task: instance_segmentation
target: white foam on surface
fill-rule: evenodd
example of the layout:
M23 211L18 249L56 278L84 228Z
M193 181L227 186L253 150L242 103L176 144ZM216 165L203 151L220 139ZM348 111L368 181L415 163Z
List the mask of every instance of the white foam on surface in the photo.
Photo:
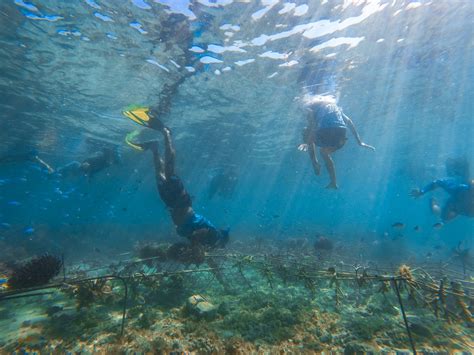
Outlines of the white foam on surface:
M322 20L294 26L292 29L271 35L267 35L263 34L251 40L251 44L255 46L263 46L269 41L273 41L290 37L301 33L305 38L312 39L332 34L332 33L343 30L351 26L359 24L374 14L383 10L388 4L381 4L379 0L375 0L364 7L360 15L354 17L350 17L344 20L338 20L334 21L326 20Z
M106 15L102 14L98 12L96 12L95 11L94 16L105 22L114 22L112 18Z
M243 53L246 52L245 50L236 46L222 46L211 44L209 44L207 50L210 52L214 53L219 54L227 52L239 52Z
M213 57L209 56L205 56L200 58L200 62L204 64L216 64L223 63L223 61Z
M407 10L411 9L415 9L423 5L419 2L411 2L404 8Z
M132 0L132 4L141 9L148 10L152 7L143 0Z
M256 60L254 59L249 59L245 60L237 61L234 63L239 66L243 66L254 62Z
M295 60L291 60L291 61L280 64L279 67L291 67L298 64L299 62Z
M156 61L157 60L151 59L150 59L145 60L149 63L154 65L158 67L167 72L171 72L170 71L168 68L161 64Z
M298 16L297 17L305 15L308 11L309 9L309 7L306 3L295 8L294 12L294 16Z
M28 3L22 0L15 0L14 3L14 4L18 6L26 9L27 10L35 12L39 12L39 9L34 5L30 3Z
M227 31L231 30L236 32L241 30L239 29L241 29L239 25L225 24L218 27L222 30Z
M310 49L310 51L314 53L326 48L332 48L337 47L343 45L348 45L348 49L356 47L361 41L365 39L365 37L339 37L337 38L333 38L327 41L315 46Z
M295 10L296 4L294 3L284 3L283 6L283 8L277 13L281 15L284 14L291 12L294 8Z
M262 58L279 59L283 59L284 60L288 58L291 53L281 53L270 51L268 51L258 55Z
M128 25L130 25L130 27L134 28L140 32L142 34L147 34L148 32L143 29L141 24L137 22L132 22Z
M197 0L196 2L209 7L216 7L225 6L233 3L233 0Z
M95 1L91 0L85 0L86 3L93 8L97 9L101 9L101 8Z
M198 46L191 46L193 47L189 48L189 51L196 53L204 53L205 51L204 49Z
M181 14L187 17L191 20L194 20L198 18L196 16L190 9L191 2L188 0L154 0L154 2L163 5L167 6L169 8L168 12L174 13Z
M181 66L173 60L172 59L168 60L177 68L179 68L177 69L181 68Z

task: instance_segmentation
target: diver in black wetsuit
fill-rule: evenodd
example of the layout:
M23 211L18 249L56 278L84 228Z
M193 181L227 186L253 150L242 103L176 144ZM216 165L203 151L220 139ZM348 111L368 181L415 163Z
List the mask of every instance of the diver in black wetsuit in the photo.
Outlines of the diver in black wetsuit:
M30 161L38 164L42 167L46 169L50 173L54 173L54 169L50 165L40 158L36 149L30 149L29 151L5 155L0 157L0 164L18 163L19 162Z
M108 148L103 148L99 151L96 152L81 162L77 161L73 161L64 166L57 169L56 172L63 177L84 175L90 178L97 173L114 164L118 164L120 161L120 156L116 148L106 147Z
M34 149L28 151L24 153L12 154L0 157L0 164L13 163L28 161L39 164L39 165L47 170L49 174L54 174L56 173L63 177L80 176L84 175L90 178L95 174L112 165L120 162L120 155L116 147L114 148L108 147L96 152L81 162L77 161L73 161L60 168L55 169L48 163L38 156L38 152Z

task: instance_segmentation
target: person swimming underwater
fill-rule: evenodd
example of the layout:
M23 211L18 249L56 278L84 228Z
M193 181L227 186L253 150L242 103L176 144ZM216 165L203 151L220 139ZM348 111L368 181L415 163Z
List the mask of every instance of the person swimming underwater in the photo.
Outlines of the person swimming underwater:
M39 164L40 166L48 171L48 173L54 173L55 170L49 164L39 157L39 152L35 149L30 149L25 152L6 154L0 157L0 164L6 164L22 162L28 161Z
M316 175L320 175L320 166L316 154L316 147L320 147L320 153L325 163L328 172L330 176L330 182L326 188L331 189L338 189L335 167L332 159L331 154L345 146L347 126L349 128L360 146L375 151L374 147L363 142L360 137L351 119L343 113L333 97L316 95L312 97L306 105L307 113L308 126L303 129L303 143L297 148L301 151L308 151L313 168Z
M62 167L58 168L55 172L62 176L62 177L79 176L83 175L90 178L97 173L113 165L119 163L121 159L117 147L105 147L100 150L94 153L85 159L81 162L77 161L73 161L69 163Z
M208 197L210 201L213 197L217 195L223 198L230 199L234 192L238 181L238 177L234 167L230 166L222 170L218 170L211 178L209 183L208 192Z
M443 179L434 180L423 188L416 188L411 191L410 195L415 198L418 198L440 187L450 195L443 207L440 207L435 199L431 199L431 208L433 212L440 213L443 222L449 222L459 215L463 215L469 217L474 217L474 178L466 183L459 182L452 178L445 178Z
M158 192L162 200L168 209L176 229L178 235L188 239L192 244L199 245L209 248L217 248L224 247L229 241L229 229L217 229L208 219L201 215L196 213L192 207L192 201L181 180L175 172L175 150L172 141L170 129L164 126L162 122L157 118L159 108L154 112L148 108L144 107L132 107L127 109L122 114L143 126L156 130L162 133L164 140L165 153L163 162L159 152L158 141L154 140L141 143L134 141L138 135L137 130L126 136L126 142L135 149L141 151L150 150L153 156L154 170Z
M25 152L5 155L0 158L0 164L15 163L29 161L38 164L50 174L57 174L62 177L80 176L84 175L90 178L95 174L114 164L119 163L121 159L117 147L105 147L98 151L97 151L85 159L81 162L77 161L73 161L60 168L54 168L42 158L39 157L39 153L36 149L32 149Z

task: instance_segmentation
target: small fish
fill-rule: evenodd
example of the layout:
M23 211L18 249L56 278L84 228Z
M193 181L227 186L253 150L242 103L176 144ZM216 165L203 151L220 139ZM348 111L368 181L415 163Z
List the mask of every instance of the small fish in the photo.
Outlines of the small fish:
M422 230L421 229L418 225L413 228L413 229L418 232L418 231Z
M33 234L35 230L34 229L33 227L27 227L23 230L24 234L30 235L28 234Z
M404 224L400 222L397 222L393 224L392 225L393 228L397 228L401 229L405 227L405 225Z
M278 214L273 214L272 217L275 218L275 219L280 217L280 215Z
M430 258L434 255L430 252L428 252L426 255L427 258Z
M12 226L8 223L4 222L0 224L2 228L7 229L8 229Z
M125 212L129 209L127 207L123 207L122 210L123 211Z
M440 245L435 245L433 248L436 250L439 250L443 247Z
M438 229L440 229L445 225L441 222L437 222L439 223L435 223L433 226L433 228Z
M8 205L13 206L20 206L21 204L20 202L16 201L10 201L9 200Z
M94 248L94 252L99 253L101 253L101 250L99 248L95 247Z

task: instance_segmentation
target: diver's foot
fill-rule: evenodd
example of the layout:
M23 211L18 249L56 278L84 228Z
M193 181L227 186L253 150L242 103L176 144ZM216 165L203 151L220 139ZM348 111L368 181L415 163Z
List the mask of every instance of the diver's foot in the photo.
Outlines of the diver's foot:
M158 141L156 140L150 140L152 141L148 141L137 144L141 146L142 150L146 150L157 151L158 149Z
M338 185L334 182L330 182L326 187L326 189L332 189L336 190L338 189Z
M160 119L155 116L151 116L149 123L149 128L160 131L164 131L163 130L165 127L163 123ZM151 114L153 114L152 112Z

